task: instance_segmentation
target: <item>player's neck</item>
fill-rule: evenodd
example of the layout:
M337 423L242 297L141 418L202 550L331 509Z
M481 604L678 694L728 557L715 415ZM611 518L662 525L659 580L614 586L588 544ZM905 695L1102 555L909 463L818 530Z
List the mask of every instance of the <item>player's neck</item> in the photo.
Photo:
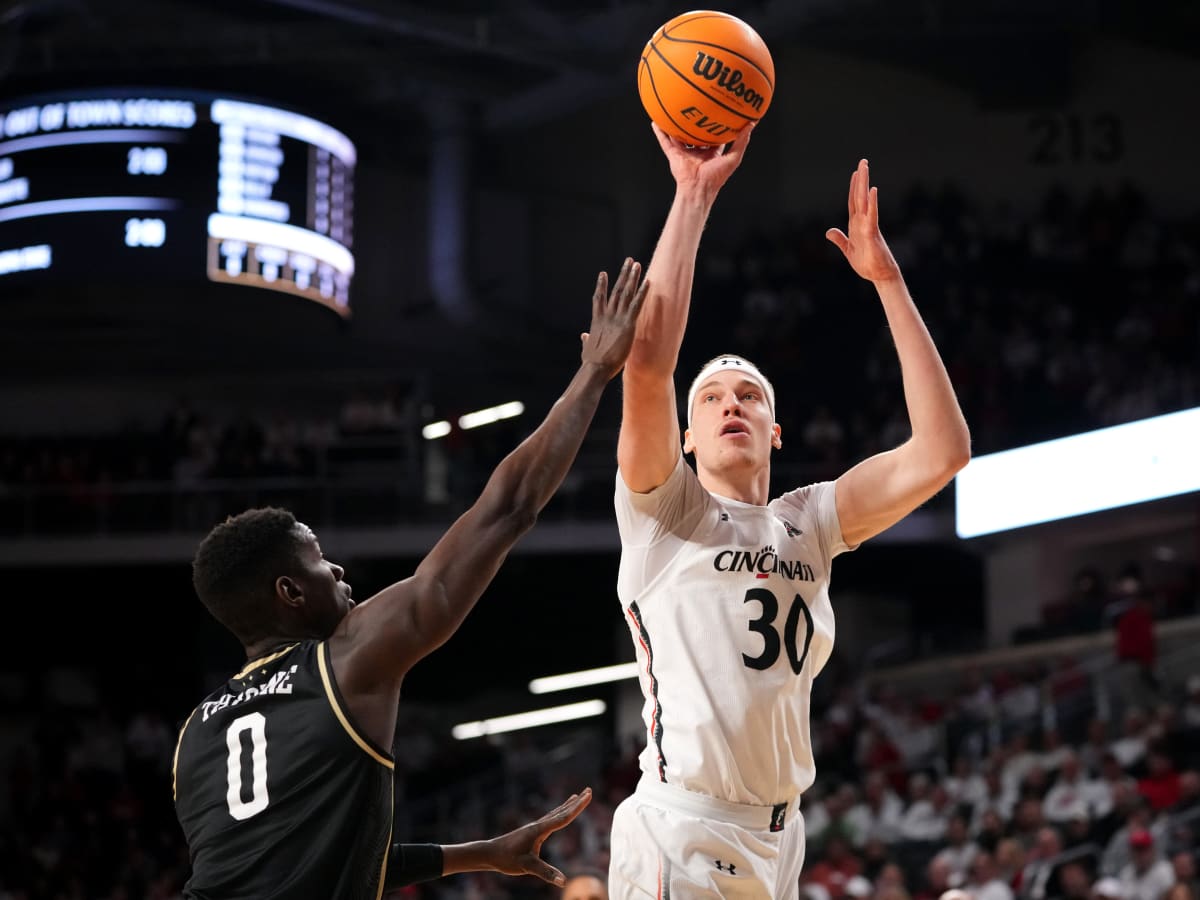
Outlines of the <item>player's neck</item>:
M754 470L750 469L714 472L699 467L698 477L703 487L711 493L725 498L753 505L765 506L769 499L770 469L766 467Z
M290 645L298 642L301 638L276 635L267 637L243 645L248 661L253 661L267 656Z

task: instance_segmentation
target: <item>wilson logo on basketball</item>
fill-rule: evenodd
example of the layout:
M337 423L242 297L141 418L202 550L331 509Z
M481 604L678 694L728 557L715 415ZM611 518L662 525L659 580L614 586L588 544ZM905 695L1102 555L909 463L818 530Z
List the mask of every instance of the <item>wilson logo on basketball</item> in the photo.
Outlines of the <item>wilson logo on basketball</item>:
M693 67L693 73L709 81L715 81L717 85L756 110L761 110L764 102L763 96L746 85L743 81L743 72L739 69L732 69L720 59L702 51L698 51Z

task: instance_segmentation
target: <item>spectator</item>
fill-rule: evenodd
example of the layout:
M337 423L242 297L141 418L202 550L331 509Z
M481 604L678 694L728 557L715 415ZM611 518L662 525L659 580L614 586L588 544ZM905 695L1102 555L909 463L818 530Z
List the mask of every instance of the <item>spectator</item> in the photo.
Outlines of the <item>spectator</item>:
M877 770L868 772L865 780L863 800L847 813L847 822L851 828L855 847L862 847L870 838L877 838L889 844L898 836L903 813L903 803L890 789L883 773Z
M1016 796L1020 794L1022 785L1029 771L1039 764L1039 754L1029 749L1029 740L1027 734L1023 732L1018 732L1011 739L1006 750L1006 758L1001 771L1006 793ZM1012 691L1004 696L1010 696Z
M1016 803L1016 791L1008 787L999 769L991 766L984 775L985 793L981 800L975 805L971 831L977 834L981 829L984 816L989 812L993 813L1003 821L1008 820Z
M569 876L560 896L560 900L608 900L607 879L602 873L581 873Z
M1171 858L1171 862L1174 873L1176 884L1186 886L1191 893L1191 897L1200 897L1200 881L1197 877L1197 863L1194 849L1176 852Z
M950 861L942 852L932 857L925 868L925 885L924 889L916 893L914 900L934 900L943 896L946 891L965 882L965 873L956 873Z
M1138 781L1138 792L1149 801L1152 810L1159 811L1169 809L1177 804L1181 796L1180 775L1176 770L1173 762L1163 746L1153 745L1147 755L1147 775Z
M1160 691L1155 669L1157 658L1153 605L1149 592L1141 583L1140 575L1128 574L1122 580L1124 596L1112 604L1116 630L1116 652L1117 665L1114 673L1118 695L1125 709L1132 707L1148 708L1156 704Z
M1179 775L1179 795L1177 800L1170 810L1171 814L1181 818L1197 814L1200 809L1200 772L1188 769Z
M927 775L918 771L911 777L915 782L915 787L910 793L911 803L902 816L899 829L901 839L913 842L933 843L941 840L946 833L952 809L947 791L939 784L932 785Z
M1058 772L1067 756L1073 754L1072 750L1063 743L1059 732L1057 728L1050 727L1043 730L1042 737L1041 752L1038 757L1038 764L1041 769L1048 774L1053 774Z
M1087 723L1084 741L1076 750L1080 763L1088 773L1094 777L1099 777L1104 757L1110 753L1109 746L1108 724L1104 719L1094 718Z
M993 855L986 852L980 852L974 858L971 864L970 876L967 883L963 888L975 900L1014 900L1013 890L1007 883L998 877Z
M970 869L970 864L980 847L969 836L967 819L962 814L954 814L949 819L945 836L947 844L933 857L945 862L950 870L949 886L961 886L967 879Z
M1175 882L1175 873L1171 863L1159 856L1156 850L1156 841L1149 830L1139 828L1130 832L1128 840L1132 858L1120 871L1118 878L1121 883L1125 900L1162 900L1163 895Z
M813 865L808 873L806 881L823 887L831 900L840 900L845 896L846 886L853 877L861 874L861 864L851 851L849 844L842 837L834 835L827 843L825 849L825 858Z
M1142 763L1147 750L1147 742L1146 729L1147 721L1145 712L1139 707L1127 708L1123 718L1123 730L1121 736L1110 743L1110 751L1122 770L1129 771Z
M1078 757L1073 751L1064 756L1059 775L1043 800L1043 812L1046 819L1053 824L1062 824L1081 816L1086 820L1097 814L1099 809L1104 805L1100 795L1103 790L1085 774Z
M987 786L983 777L973 769L971 761L965 754L955 756L952 773L942 779L942 784L952 801L959 806L976 807L987 795Z
M1071 862L1062 865L1057 874L1059 888L1058 895L1061 900L1092 900L1092 880L1088 871L1081 863Z
M1062 841L1057 829L1048 826L1038 830L1035 845L1027 857L1027 862L1022 872L1020 882L1020 896L1029 900L1043 900L1057 895L1058 885L1054 878L1057 858L1062 852Z
M1147 832L1158 840L1165 838L1166 833L1164 821L1156 820L1144 798L1135 795L1136 799L1132 801L1124 823L1113 832L1107 843L1101 857L1100 868L1101 874L1117 876L1133 858L1133 837L1140 832Z

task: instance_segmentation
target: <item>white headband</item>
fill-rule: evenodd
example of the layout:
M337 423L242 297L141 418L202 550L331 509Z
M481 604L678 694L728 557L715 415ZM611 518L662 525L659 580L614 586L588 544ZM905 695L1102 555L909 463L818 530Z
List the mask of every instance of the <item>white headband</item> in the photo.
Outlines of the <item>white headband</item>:
M744 358L736 356L723 356L715 359L706 365L695 378L689 389L687 399L687 422L690 429L692 418L692 412L694 400L699 387L710 379L714 374L724 371L736 371L738 374L756 381L764 391L772 418L775 418L775 395L772 385L756 366Z

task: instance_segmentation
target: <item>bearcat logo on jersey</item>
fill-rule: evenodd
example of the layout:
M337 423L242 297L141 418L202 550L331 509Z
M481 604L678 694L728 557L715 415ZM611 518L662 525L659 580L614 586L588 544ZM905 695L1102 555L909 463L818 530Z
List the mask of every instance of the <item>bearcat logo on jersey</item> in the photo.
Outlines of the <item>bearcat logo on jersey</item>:
M726 549L717 554L714 559L714 569L721 572L745 572L752 573L759 577L765 577L769 574L778 573L791 580L815 581L813 568L799 559L787 560L780 558L774 547L768 545L756 551Z
M780 520L784 526L788 536L793 538L800 537L803 533L801 530L785 519L780 519Z

